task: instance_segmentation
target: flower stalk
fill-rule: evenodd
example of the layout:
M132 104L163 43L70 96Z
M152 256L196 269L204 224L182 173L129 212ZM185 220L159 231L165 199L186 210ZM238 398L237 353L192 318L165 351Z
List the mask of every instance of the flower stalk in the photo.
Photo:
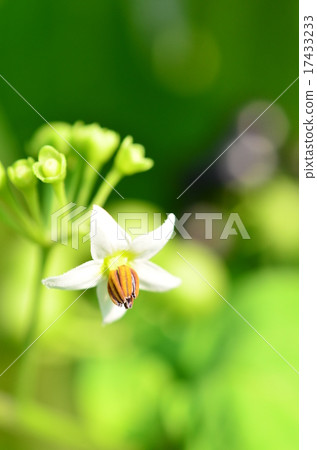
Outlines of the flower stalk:
M9 222L13 220L15 225L19 229L21 234L25 237L38 244L44 247L50 246L50 244L45 237L44 231L29 217L20 205L19 205L9 189L7 185L6 188L1 192L2 200L2 204L5 211L6 216L9 218Z
M15 162L12 166L8 167L8 175L11 182L17 190L21 192L27 204L30 213L32 217L37 223L39 225L41 225L42 221L41 213L40 209L38 193L38 181L33 172L33 167L34 161L32 157L27 159L21 159Z
M112 156L119 144L120 138L116 132L101 127L97 124L86 125L80 122L79 122L74 125L72 140L75 147L80 153L85 155L85 159L87 159L88 163L85 167L82 177L84 184L81 189L77 200L79 204L84 205L88 203L90 198L98 176L104 165Z
M109 196L118 183L120 182L123 177L123 174L115 167L113 167L107 175L105 179L100 186L98 190L91 203L90 208L95 204L101 206L102 208L105 204Z
M54 193L59 204L59 207L62 207L67 204L67 201L65 187L64 181L59 181L61 182L54 183L53 186Z
M25 342L28 346L36 336L35 335L36 329L38 322L41 305L41 291L42 293L41 279L42 279L46 263L49 253L49 249L39 246L38 253L39 253L37 271L35 279L33 295L32 296L32 302L33 300L31 315L28 328L26 333Z

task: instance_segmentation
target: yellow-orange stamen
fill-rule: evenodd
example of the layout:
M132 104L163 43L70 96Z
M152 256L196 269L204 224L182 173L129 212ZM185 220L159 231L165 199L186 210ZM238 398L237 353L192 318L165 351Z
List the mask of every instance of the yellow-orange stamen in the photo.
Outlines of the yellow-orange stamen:
M125 308L128 309L132 308L134 299L138 296L139 290L139 279L137 273L133 269L126 265L120 265L117 270L112 270L109 272L108 287L108 292L112 302L118 306L124 305Z

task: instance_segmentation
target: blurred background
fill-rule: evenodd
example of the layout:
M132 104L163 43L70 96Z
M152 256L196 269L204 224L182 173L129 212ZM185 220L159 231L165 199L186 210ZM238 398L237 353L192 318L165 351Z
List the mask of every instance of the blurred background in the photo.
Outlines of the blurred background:
M95 290L88 291L37 341L31 349L0 378L0 443L2 449L134 449L239 450L297 449L297 374L245 323L177 254L178 250L293 366L298 367L298 218L297 159L298 89L297 82L182 196L182 192L221 152L297 78L297 3L268 0L223 3L203 0L94 0L86 2L0 0L0 34L1 74L48 120L97 122L143 144L156 165L151 171L123 180L118 189L125 200L112 193L107 209L116 217L117 212L173 212L179 217L185 212L222 212L224 220L215 222L213 240L204 240L204 222L191 216L185 224L193 240L173 239L155 261L184 280L180 289L164 294L141 293L133 308L122 320L103 328ZM38 259L37 248L1 224L0 335L1 372L26 348L25 337L34 292L33 273ZM6 166L26 155L27 143L43 120L0 78L0 159ZM43 289L38 327L38 335L80 294L75 292L47 291ZM46 268L46 276L60 273L88 259L89 247L83 246L79 251L58 245ZM251 238L244 241L239 234L222 241L220 236L230 212L238 212Z

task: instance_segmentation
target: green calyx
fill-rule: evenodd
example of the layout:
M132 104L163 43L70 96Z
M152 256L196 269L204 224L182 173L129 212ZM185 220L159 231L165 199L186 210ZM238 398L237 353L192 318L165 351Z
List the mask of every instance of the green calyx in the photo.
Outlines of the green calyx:
M154 163L152 159L148 158L145 158L145 148L139 144L133 143L133 139L131 136L127 136L123 141L115 158L114 162L116 169L124 175L132 175L139 172L143 172L148 170L152 168Z
M22 159L18 160L11 166L7 170L9 178L12 183L16 188L20 190L24 190L35 186L37 182L37 179L33 172L33 166L34 162L33 158L29 157L28 159Z
M65 158L64 154L60 153L51 146L47 145L42 147L39 153L39 161L33 164L33 171L35 176L43 182L53 184L64 180L66 176L67 168L66 158Z
M118 146L120 141L120 137L116 132L100 127L100 124L95 123L87 125L82 122L78 122L74 124L72 134L72 143L75 149L87 157L88 161L98 166L99 167L109 160Z

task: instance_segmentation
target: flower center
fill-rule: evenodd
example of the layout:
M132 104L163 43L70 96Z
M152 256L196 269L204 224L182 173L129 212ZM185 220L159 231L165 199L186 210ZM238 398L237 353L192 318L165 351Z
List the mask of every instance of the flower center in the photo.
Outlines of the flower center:
M139 291L139 279L137 273L133 269L126 265L121 265L115 270L110 270L109 274L108 283L108 292L111 299L114 304L121 307L123 304L126 309L132 308L134 300L138 295Z
M26 166L21 166L16 168L16 176L18 180L29 182L32 180L33 176L34 176L31 168Z
M46 160L43 166L42 170L45 177L53 177L58 175L60 170L60 164L56 159L52 158L51 158L47 160Z
M114 270L118 268L120 265L124 265L128 264L129 256L128 252L123 252L124 254L117 252L112 255L105 257L102 265L101 272L107 279L110 271L110 270Z

